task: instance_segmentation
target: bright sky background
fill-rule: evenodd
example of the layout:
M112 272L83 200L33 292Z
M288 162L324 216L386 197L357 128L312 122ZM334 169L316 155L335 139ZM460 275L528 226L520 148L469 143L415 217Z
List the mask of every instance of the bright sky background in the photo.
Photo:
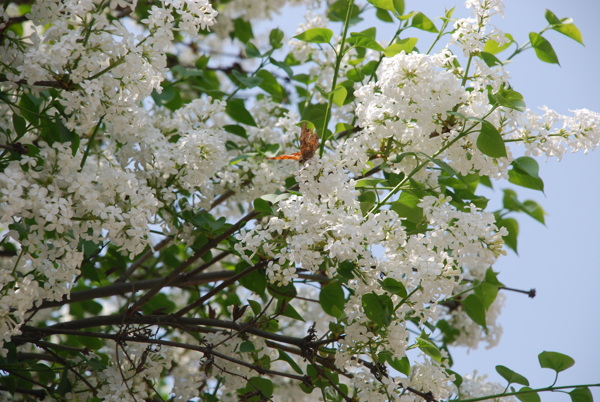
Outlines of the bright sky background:
M494 367L500 363L529 378L532 388L546 387L554 381L553 370L539 368L537 355L544 350L564 353L576 359L575 366L560 374L557 385L600 383L600 347L598 343L600 334L600 149L588 154L566 154L562 161L539 159L541 176L545 184L545 194L502 183L495 183L497 201L502 197L501 188L512 187L517 190L520 200L532 199L541 204L547 213L545 227L524 214L514 215L520 222L519 257L511 252L493 268L501 273L499 277L507 286L526 290L534 288L538 291L535 299L509 291L500 322L505 330L499 345L491 350L479 349L468 352L464 349L454 350L455 365L453 369L463 375L477 369L479 374L488 374L490 379L504 384L504 380L496 373ZM529 31L538 31L545 27L544 11L547 7L560 18L571 17L582 33L585 47L555 31L546 33L545 37L551 42L560 60L561 66L544 63L538 60L532 50L518 56L508 68L513 88L523 94L528 107L534 110L544 105L566 115L569 109L587 108L600 113L600 82L598 76L600 69L600 1L596 0L505 0L505 19L497 18L492 22L506 33L511 33L520 44L527 42ZM458 7L454 16L466 16L461 0L432 0L426 1L406 0L406 10L422 11L432 19L442 14L445 8ZM283 13L279 28L292 35L298 23L303 21L302 13L296 8ZM376 25L379 41L387 40L386 31L391 25L374 20L361 29ZM417 46L426 50L434 35L420 35L416 29L407 34L422 37ZM569 395L542 393L542 401L570 401ZM600 399L600 388L591 389L595 399Z

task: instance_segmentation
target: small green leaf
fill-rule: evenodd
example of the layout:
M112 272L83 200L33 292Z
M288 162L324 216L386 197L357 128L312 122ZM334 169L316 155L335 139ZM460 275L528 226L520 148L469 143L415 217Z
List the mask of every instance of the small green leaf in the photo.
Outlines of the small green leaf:
M560 64L557 56L550 42L541 35L532 31L529 35L530 41L533 47L538 58L542 61L553 64Z
M578 28L574 24L570 23L571 24L561 24L557 26L554 26L553 29L557 31L578 42L583 45L583 41L581 33Z
M538 359L541 367L544 368L549 368L557 372L561 372L569 368L575 364L575 361L570 356L560 353L556 352L544 351L538 355Z
M273 214L273 210L270 203L260 198L258 198L254 200L254 210L257 212L268 215L272 215Z
M366 316L373 322L380 325L385 326L389 325L391 323L393 310L393 304L389 296L385 295L378 295L374 293L370 293L362 296L362 305L365 311Z
M593 402L593 397L591 392L588 387L578 387L569 392L569 395L572 402Z
M396 358L392 358L392 356L388 357L387 361L390 365L392 367L398 371L408 376L410 375L410 363L409 359L405 356L400 359Z
M526 107L523 96L519 92L509 89L501 88L497 93L493 94L493 99L501 106L516 110L521 112L525 111Z
M253 343L249 341L245 341L241 343L239 347L239 351L242 353L254 352L256 351L255 347Z
M510 385L514 383L529 386L529 381L523 376L506 367L498 364L495 368L498 373L506 380L507 380Z
M433 358L436 362L441 362L442 358L441 352L435 343L433 343L429 338L422 336L416 338L417 345L419 349L429 356Z
M376 7L381 9L390 11L394 11L394 5L392 0L366 0L370 3Z
M301 369L295 361L286 353L280 349L278 349L279 355L278 359L276 360L282 360L287 362L290 366L296 373L301 374L303 373Z
M272 73L264 69L257 72L256 78L260 78L262 82L258 83L259 87L268 93L273 97L274 101L282 101L286 94L283 88Z
M249 42L245 44L244 49L247 57L250 58L256 58L261 57L261 54L257 47L251 42Z
M403 0L392 0L393 5L395 10L398 16L399 15L400 16L404 14L405 6L405 1Z
M242 99L228 99L226 106L226 113L232 118L236 121L245 124L256 127L256 123L251 115L246 108Z
M242 84L241 87L244 88L251 88L255 87L259 85L263 82L263 79L259 77L255 76L248 76L243 74L236 70L232 70L232 75Z
M400 195L397 201L393 202L389 208L396 212L399 216L407 218L411 222L416 223L420 223L423 219L423 209L417 205L422 201L419 196L411 192L404 190Z
M394 43L385 48L384 53L385 57L392 57L404 51L408 54L412 52L418 42L418 38L411 37L409 38L398 40Z
M311 28L298 35L293 37L297 39L305 42L312 43L329 43L333 36L333 32L329 29L325 28Z
M380 8L377 8L376 11L376 17L380 20L384 22L394 22L394 19L393 19L388 11Z
M233 20L233 24L234 28L231 32L233 36L237 37L242 43L246 44L250 40L254 38L252 27L252 23L242 18L238 18Z
M385 278L382 282L382 289L390 293L398 295L402 298L406 298L408 294L406 289L404 285L400 282L392 278Z
M495 224L499 227L504 227L508 230L508 235L502 237L506 245L510 248L516 253L518 254L517 245L517 240L519 231L519 227L518 223L515 219L511 218L506 218L502 219L498 219Z
M24 135L26 132L26 120L22 117L19 115L15 113L13 113L12 118L13 122L13 126L17 135L20 137Z
M560 20L551 10L547 9L545 11L545 18L550 25L556 25L561 24L561 21Z
M343 313L346 302L343 289L341 285L337 282L331 282L323 287L320 292L319 297L319 301L324 311L328 314L335 317L340 317Z
M551 28L557 31L582 44L583 45L582 35L579 30L568 18L560 19L551 11L548 8L545 13L545 17L548 22L551 26ZM568 19L569 22L565 23Z
M482 301L480 297L474 294L471 294L464 299L461 303L467 315L476 323L485 328L486 328L486 314L484 302Z
M248 382L246 387L244 389L244 393L252 393L255 391L259 391L261 395L261 398L256 399L257 401L266 398L268 399L272 396L274 387L272 381L262 377L252 377Z
M482 122L480 134L477 139L477 148L483 153L494 158L505 157L507 156L506 146L499 131L490 123L484 120Z
M291 304L287 303L286 302L285 307L282 312L280 309L283 302L283 300L279 300L278 305L278 311L281 311L281 315L292 318L292 319L296 321L300 321L304 322L305 321L301 315L298 312Z
M520 401L525 402L540 402L541 400L537 392L532 392L532 389L529 387L522 387L516 395L515 395Z
M505 38L509 40L501 46L497 41L490 39L487 40L484 47L483 51L487 53L489 53L495 55L501 52L509 47L514 41L512 35L508 34L505 34Z
M533 158L527 157L519 157L511 163L512 167L509 171L509 182L524 187L544 192L544 184L542 180L539 176L539 165Z
M335 104L339 106L343 106L347 96L348 92L345 87L341 85L337 85L335 89L332 93L332 100Z
M382 52L385 50L375 39L372 35L364 32L356 33L352 32L350 37L347 41L348 43L353 45L356 47L362 47L371 49Z
M284 37L284 33L281 29L276 28L272 30L271 31L269 35L269 42L273 49L278 49L282 47L283 46L282 41Z
M292 78L294 74L293 73L293 72L289 65L284 62L281 62L276 60L272 58L269 58L269 61L274 65L280 68L285 71L289 78Z
M373 188L377 187L377 185L381 183L386 182L386 179L378 178L364 178L366 179L361 179L356 182L355 187L358 188Z
M418 12L413 15L411 26L424 31L435 33L439 32L432 21L426 16L422 12Z
M491 283L485 282L481 282L474 290L474 292L483 302L485 310L488 310L491 305L495 300L497 296L498 290L498 286Z
M527 214L536 220L545 225L545 212L541 206L536 202L532 200L527 200L522 203L522 210Z

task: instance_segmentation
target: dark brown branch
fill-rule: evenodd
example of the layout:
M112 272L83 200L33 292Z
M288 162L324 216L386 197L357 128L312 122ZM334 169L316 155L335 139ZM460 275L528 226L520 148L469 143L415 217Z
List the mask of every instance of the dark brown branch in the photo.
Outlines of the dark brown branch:
M163 288L169 285L188 267L194 262L199 259L222 241L245 225L245 223L257 216L259 213L255 211L251 211L245 216L227 230L218 236L208 241L208 243L182 264L163 279L139 299L129 308L128 313L130 315L134 314L138 310Z
M151 339L140 336L124 336L120 334L106 334L94 332L72 330L47 327L48 328L37 328L25 326L22 328L26 331L33 330L39 333L54 334L69 334L73 335L93 337L112 340L116 342L136 342L176 347L184 349L193 350L201 352L208 356L214 356L251 369L261 374L266 374L280 376L304 382L306 380L305 376L301 376L292 374L263 368L229 356L225 354L213 350L209 347L199 346L177 342L155 339ZM118 317L121 322L124 316L112 316L110 317ZM17 336L16 338L22 338L22 336Z
M174 315L180 317L194 308L203 305L205 301L243 277L259 269L263 268L267 265L269 261L262 261L252 266L224 281L213 289L192 303L176 312Z

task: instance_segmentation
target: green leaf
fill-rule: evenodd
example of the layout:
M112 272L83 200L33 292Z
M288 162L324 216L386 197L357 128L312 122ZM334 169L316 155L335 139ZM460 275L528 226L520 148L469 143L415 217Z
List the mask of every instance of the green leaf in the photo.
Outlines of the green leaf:
M399 15L400 16L404 14L405 6L405 1L403 0L392 0L393 5L395 10L398 16Z
M400 282L395 279L391 278L385 278L382 282L382 289L390 293L398 295L402 298L406 298L408 294L406 289L404 285Z
M256 127L256 123L251 115L245 107L243 99L228 99L226 106L226 113L232 118L236 121L245 124Z
M249 42L245 44L244 49L247 57L250 58L256 58L261 57L261 54L257 47L251 42Z
M247 138L247 134L245 129L241 126L237 125L226 125L222 128L226 131L230 133L241 137L242 138Z
M293 75L293 71L288 64L282 61L278 61L272 58L269 58L270 63L280 68L285 71L289 78L292 78L294 74Z
M570 356L560 353L556 352L544 351L538 355L538 359L541 367L544 368L549 368L557 372L561 372L569 368L575 364L575 361Z
M512 167L509 171L509 182L523 187L541 191L544 192L544 184L542 180L539 176L539 165L533 158L527 157L519 157L511 163Z
M505 157L507 156L506 147L501 135L497 129L490 123L484 120L481 124L481 131L477 139L477 148L483 153L494 158Z
M259 77L255 76L248 76L239 72L240 71L234 70L233 69L232 74L235 78L235 79L241 83L241 88L251 88L255 87L259 85L263 82L263 79Z
M550 42L546 40L543 36L532 31L529 35L530 41L533 47L538 58L542 61L553 64L560 64L557 56Z
M508 230L508 235L502 237L506 245L510 248L516 253L518 254L517 245L517 240L519 231L519 227L518 223L515 219L511 218L506 218L502 219L498 219L495 224L499 227L504 227Z
M551 10L547 9L545 11L545 18L550 25L556 25L561 24L561 21L560 20Z
M441 362L442 358L442 354L437 345L428 338L422 335L416 338L416 342L419 349L429 356L433 358L436 362Z
M253 204L254 208L255 211L261 213L261 214L272 215L274 212L272 208L270 203L260 198L256 198L258 199L255 199Z
M522 203L522 210L527 214L536 220L545 225L545 212L541 206L536 202L532 200L527 200Z
M432 21L426 16L422 12L418 12L413 15L411 26L424 31L435 33L439 32Z
M284 33L281 29L276 28L272 30L271 31L269 35L269 42L273 49L278 49L282 47L283 46L282 41L284 37Z
M252 27L252 23L242 18L238 18L233 20L233 24L234 28L231 32L232 37L237 37L242 43L246 44L250 40L254 38Z
M522 387L516 395L515 395L520 401L525 402L540 402L541 400L537 392L529 392L533 390L529 387Z
M394 43L385 48L384 53L385 57L392 57L404 51L408 54L412 52L415 47L417 42L418 42L418 38L411 37L404 39L398 40Z
M374 35L374 31L367 30L362 32L356 33L354 32L350 33L350 38L346 41L356 47L362 47L371 49L383 52L384 48L375 40Z
M269 398L272 396L274 387L272 382L266 378L260 377L252 377L248 382L247 386L245 388L246 392L250 393L254 391L259 391L262 397L256 399L257 401L265 398Z
M390 365L392 367L398 371L408 376L410 375L410 362L408 358L409 357L404 356L400 359L396 358L392 358L391 355L387 360L387 361Z
M286 353L280 349L278 349L279 355L278 359L276 360L281 360L286 361L295 372L299 374L303 374L302 370L301 369L295 361Z
M474 292L483 302L485 310L488 310L491 305L495 300L497 296L498 290L498 286L491 283L485 282L481 282L474 290Z
M332 93L332 100L335 104L339 106L343 106L347 96L348 92L345 87L341 85L337 85L333 92Z
M352 2L348 2L348 0L339 0L328 6L327 17L331 22L344 22L348 11L348 6L352 7L351 8L350 13L350 26L360 21L359 15L361 11L359 7Z
M578 387L569 392L569 395L572 402L593 402L593 397L591 392L588 387Z
M329 29L325 28L311 28L293 37L299 40L310 43L329 43L333 36L333 32Z
M278 311L281 311L281 315L292 318L293 319L297 321L301 321L303 322L305 321L301 315L298 312L291 304L287 303L285 305L285 309L284 307L283 311L279 310L281 305L283 302L283 300L279 300L278 305Z
M497 65L501 65L503 64L497 57L490 53L481 51L478 55L489 67L492 67Z
M523 96L519 92L509 89L501 88L497 93L493 94L492 98L501 106L516 110L521 112L525 111L526 107Z
M423 209L417 205L421 202L421 198L416 194L412 192L405 190L400 195L397 201L393 202L389 208L394 211L401 217L407 218L411 222L416 223L420 223L423 219Z
M324 311L328 314L335 317L341 317L343 313L346 302L343 289L339 282L331 282L323 287L320 292L319 297L319 301Z
M548 9L546 9L545 16L546 19L551 26L551 28L557 31L582 44L583 45L582 35L577 27L571 22L565 23L564 22L571 19L563 18L565 19L560 20L554 13Z
M377 8L376 11L376 17L380 20L384 22L394 22L394 20L391 16L389 12L383 9L379 8Z
M19 115L15 113L14 112L12 116L13 126L14 128L16 133L19 137L23 136L26 132L26 120L22 117Z
M381 183L386 182L386 179L378 178L365 178L357 181L355 185L356 188L373 188L377 187L377 185Z
M507 380L510 385L514 383L529 386L529 381L523 376L506 367L498 364L495 368L498 373L506 380Z
M272 73L264 69L257 72L257 78L261 78L262 82L258 84L260 88L264 90L271 95L275 101L281 102L286 95L285 91Z
M480 297L474 294L471 294L464 299L461 303L467 315L476 323L485 328L486 328L486 314L484 302L482 301Z
M378 295L374 293L370 293L362 296L362 304L366 315L373 323L384 326L388 326L392 322L393 305L392 301L388 295Z
M489 53L495 55L501 52L509 47L514 41L512 35L508 34L505 34L505 38L509 40L501 46L497 41L490 39L487 40L484 47L483 51L487 53Z
M254 352L256 351L256 349L253 343L249 341L245 341L241 343L239 347L239 352L243 353Z
M583 41L581 33L578 28L574 24L570 23L571 24L561 24L552 28L553 29L557 31L578 42L583 45Z
M366 0L370 3L376 7L385 10L390 11L394 11L394 5L392 0Z
M268 284L268 280L263 270L258 270L245 275L239 280L240 285L246 288L259 295L263 295ZM236 273L241 273L250 266L246 262L242 262L237 264L235 268ZM258 314L255 310L256 306L250 303L251 307L256 314ZM259 304L258 306L259 310L261 308Z

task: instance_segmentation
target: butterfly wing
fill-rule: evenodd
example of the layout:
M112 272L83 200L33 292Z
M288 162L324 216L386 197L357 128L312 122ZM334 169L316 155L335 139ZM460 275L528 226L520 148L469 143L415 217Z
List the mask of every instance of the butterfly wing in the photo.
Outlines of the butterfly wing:
M300 152L296 152L291 154L274 157L267 158L267 159L278 160L300 160L301 156L301 154Z
M300 152L301 156L299 160L301 162L305 162L313 157L319 145L319 138L317 133L307 127L306 124L303 124L301 133L300 142Z
M306 124L303 124L301 132L300 141L300 152L268 158L266 159L279 160L297 160L302 163L308 160L313 157L319 144L319 138L317 133L307 127Z

